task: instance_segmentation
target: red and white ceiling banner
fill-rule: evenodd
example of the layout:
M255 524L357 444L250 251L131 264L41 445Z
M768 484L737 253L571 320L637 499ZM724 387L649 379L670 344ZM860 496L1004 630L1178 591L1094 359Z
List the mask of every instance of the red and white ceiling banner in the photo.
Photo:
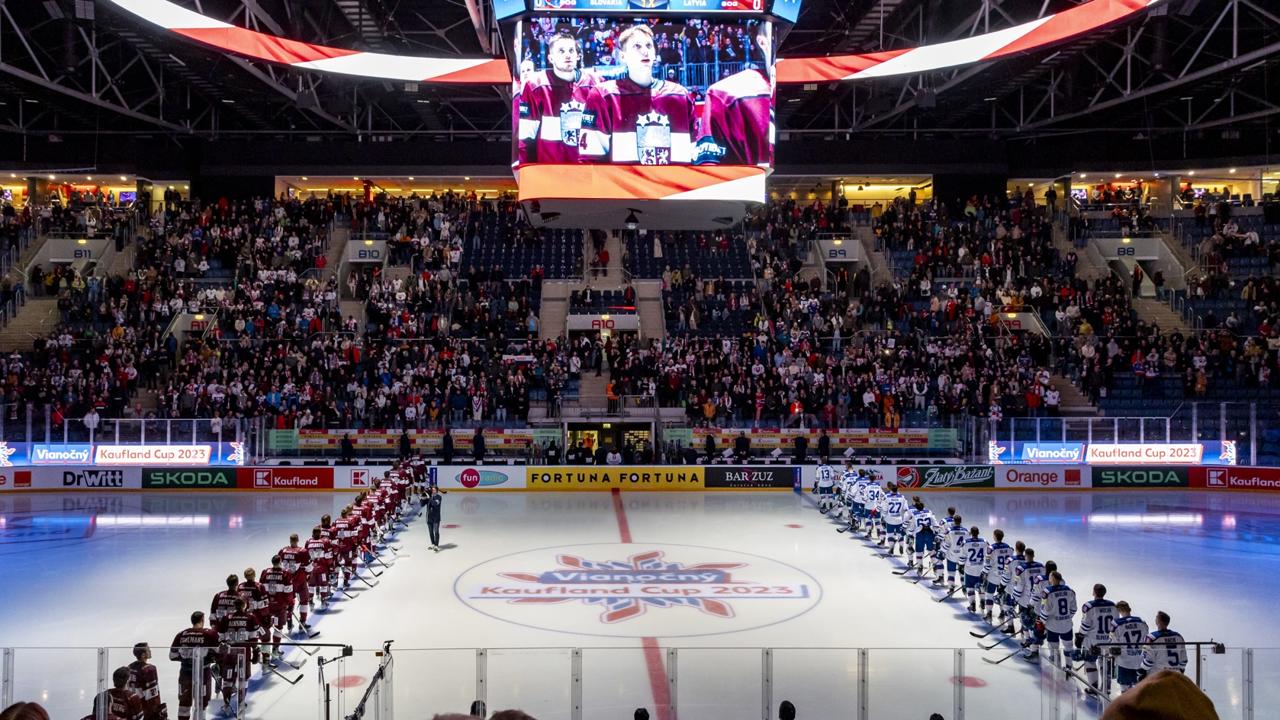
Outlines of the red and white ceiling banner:
M1083 5L1010 28L958 40L913 48L864 54L803 58L780 58L775 66L777 83L809 83L864 79L925 72L996 59L1049 46L1107 25L1135 14L1163 0L1092 0Z
M224 51L260 60L306 69L361 77L405 81L456 84L509 84L511 79L507 60L499 58L426 57L355 51L292 40L235 26L206 16L165 0L108 0L141 18L172 32Z
M226 52L299 68L376 79L439 83L508 84L512 80L507 59L491 58L425 57L356 51L291 40L231 25L165 0L107 0L141 18L177 34ZM777 83L806 83L864 79L927 72L999 58L1043 48L1086 33L1134 15L1163 0L1091 0L1079 6L1017 26L967 38L913 48L862 54L804 58L780 58L776 65Z

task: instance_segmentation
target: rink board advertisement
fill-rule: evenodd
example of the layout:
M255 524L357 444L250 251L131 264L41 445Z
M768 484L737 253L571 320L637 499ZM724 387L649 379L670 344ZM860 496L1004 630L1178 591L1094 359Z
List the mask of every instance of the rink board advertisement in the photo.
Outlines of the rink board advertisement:
M1268 467L1208 467L1204 468L1189 468L1190 487L1217 490L1280 492L1280 468Z
M995 468L995 487L1015 489L1060 489L1091 488L1091 467L1075 465L1058 465L1034 464L1032 465L1002 465Z
M1185 467L1157 465L1133 465L1131 466L1110 466L1093 468L1091 476L1094 488L1185 488L1190 486L1189 477L1189 469Z
M612 490L665 490L669 491L700 490L704 488L704 468L697 466L641 466L619 467L576 466L536 466L527 468L526 485L529 490L575 491Z
M334 468L314 466L279 466L275 467L260 467L242 468L237 471L237 485L239 489L301 491L334 489Z
M0 468L0 492L14 490L136 490L142 488L142 470L136 467L124 468L48 467L33 467L24 469L12 468Z
M800 477L800 466L757 466L753 467L735 466L707 466L703 468L705 489L793 489Z
M147 489L232 490L237 489L237 471L233 468L142 468L141 487Z

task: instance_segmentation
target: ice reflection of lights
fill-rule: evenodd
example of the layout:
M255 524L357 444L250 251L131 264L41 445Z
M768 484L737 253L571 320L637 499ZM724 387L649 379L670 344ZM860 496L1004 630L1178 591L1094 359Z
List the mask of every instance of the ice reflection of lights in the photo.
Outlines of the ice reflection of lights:
M1088 523L1098 525L1159 525L1182 526L1203 525L1203 515L1196 513L1091 513L1087 518Z
M1237 526L1237 518L1232 514L1227 514L1223 516L1222 523L1222 529L1235 529Z
M119 515L97 514L96 523L99 528L112 527L126 528L147 527L208 527L211 523L211 517L206 515Z
M231 529L242 528L244 523L243 516L237 515L231 515L228 519L228 528Z

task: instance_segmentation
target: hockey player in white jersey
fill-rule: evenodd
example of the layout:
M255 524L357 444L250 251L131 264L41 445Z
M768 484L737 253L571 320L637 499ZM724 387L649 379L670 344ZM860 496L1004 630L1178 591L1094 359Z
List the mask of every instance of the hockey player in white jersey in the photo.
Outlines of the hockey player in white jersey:
M831 509L836 476L835 470L825 463L820 463L816 469L815 474L815 484L819 498L819 509L824 515Z
M914 542L914 554L908 566L916 569L920 575L924 575L928 569L926 556L931 556L935 548L939 522L931 510L927 509L922 501L917 496L914 500L914 506L908 516L907 523Z
M1062 657L1059 653L1059 644L1066 650L1073 641L1073 620L1077 610L1077 600L1075 592L1065 583L1061 574L1054 570L1048 576L1047 586L1039 603L1038 615L1045 628L1045 635L1050 661L1056 666L1062 662ZM1071 661L1067 659L1068 667Z
M1004 531L996 528L993 532L994 541L990 546L985 565L986 585L985 590L987 595L985 609L983 615L986 620L992 621L994 610L997 606L1002 606L1004 589L1007 582L1003 579L1009 571L1008 567L1014 555L1014 549L1004 542ZM1001 623L1005 619L1002 612Z
M963 559L963 548L968 536L966 531L962 524L963 520L960 515L953 515L951 519L952 525L947 528L947 532L944 538L946 558L946 570L945 581L949 590L955 589L959 580L959 575L962 571Z
M1014 579L1016 568L1026 560L1025 553L1025 543L1019 540L1015 542L1013 556L1007 564L1000 576L1001 594L1000 602L1002 614L1002 620L1011 620L1017 616L1015 611L1017 606Z
M1109 642L1120 644L1111 648L1112 654L1119 653L1116 659L1116 679L1123 692L1136 684L1142 679L1143 653L1143 645L1147 640L1149 633L1148 625L1139 617L1132 615L1130 605L1124 600L1116 603L1116 610L1119 616L1116 620Z
M1170 616L1161 610L1155 615L1156 630L1148 635L1142 654L1142 664L1145 675L1166 669L1184 672L1188 661L1184 637L1179 633L1169 629Z
M1024 552L1026 558L1015 566L1013 578L1013 596L1020 612L1020 632L1029 646L1036 642L1036 611L1040 581L1045 571L1044 566L1035 560L1035 551L1031 548L1026 548Z
M879 514L882 519L885 531L880 544L888 547L888 552L891 556L897 553L897 548L903 544L904 534L903 528L908 509L907 499L900 494L895 483L889 482L887 486L887 491L879 503Z
M1083 604L1080 610L1081 619L1079 629L1075 636L1075 644L1077 648L1077 658L1083 661L1087 680L1094 688L1100 688L1097 664L1100 656L1099 644L1111 642L1111 634L1117 618L1116 604L1105 598L1107 590L1103 584L1094 584L1093 589L1093 598Z
M971 527L960 548L964 577L964 591L969 600L969 612L985 612L986 600L984 575L990 550L989 544L981 538L979 529L976 525Z
M864 492L864 507L865 523L864 527L866 538L883 537L883 517L880 511L880 505L886 493L877 482L869 482Z
M858 472L853 469L850 463L846 461L845 468L840 478L837 488L837 493L841 504L846 514L845 519L852 525L852 503L853 489L859 477Z

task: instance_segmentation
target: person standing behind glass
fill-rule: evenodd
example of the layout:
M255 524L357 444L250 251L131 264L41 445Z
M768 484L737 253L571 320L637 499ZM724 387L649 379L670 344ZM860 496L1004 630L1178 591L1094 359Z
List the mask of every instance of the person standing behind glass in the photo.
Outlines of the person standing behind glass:
M425 503L427 514L427 520L431 541L430 549L439 553L442 498L440 490L435 486L431 486Z

